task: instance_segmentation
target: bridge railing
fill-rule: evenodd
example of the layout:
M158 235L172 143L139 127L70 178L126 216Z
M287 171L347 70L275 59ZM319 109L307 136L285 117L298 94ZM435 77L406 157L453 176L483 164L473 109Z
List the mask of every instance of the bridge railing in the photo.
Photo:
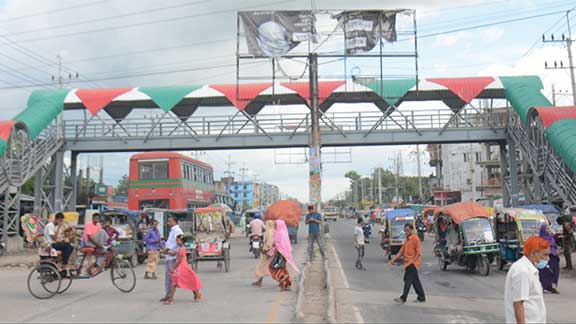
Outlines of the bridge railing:
M64 120L64 134L67 139L126 137L137 137L189 136L195 132L198 136L241 135L282 134L303 133L309 132L310 124L310 114L293 113L291 114L260 114L249 120L245 115L229 116L195 116L183 121L174 116L138 118L128 118L121 121L116 121L111 119L86 121L82 120ZM351 113L345 112L326 113L321 117L321 132L354 132L412 130L418 129L423 130L449 128L504 128L507 120L506 112L470 111L463 112L457 117L450 111L446 109L437 111L425 110L415 110L404 112L395 111L385 118L382 112L366 111Z

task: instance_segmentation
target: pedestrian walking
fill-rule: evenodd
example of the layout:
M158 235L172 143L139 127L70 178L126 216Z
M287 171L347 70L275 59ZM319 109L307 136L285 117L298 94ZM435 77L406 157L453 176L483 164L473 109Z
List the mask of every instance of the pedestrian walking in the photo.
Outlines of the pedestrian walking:
M162 246L162 242L158 228L158 220L153 220L151 226L146 235L144 239L146 245L147 253L147 264L144 279L157 279L156 272L158 263L160 259L160 255L159 251Z
M543 296L543 289L539 277L539 269L545 269L548 263L548 257L550 253L550 243L546 240L537 236L532 236L526 240L523 251L524 256L514 263L510 268L507 274L505 282L505 292L504 296L505 318L507 323L545 323L547 319L546 314L546 309Z
M364 257L365 249L365 244L364 233L362 227L363 221L360 217L357 219L357 223L355 227L353 236L354 240L354 245L356 249L357 253L357 257L355 265L356 269L366 271L362 263L362 258Z
M286 224L284 220L276 220L275 232L273 237L274 241L272 249L268 254L273 257L272 261L269 266L269 270L272 278L278 282L281 291L285 291L290 290L292 282L287 267L288 264L297 272L299 272L292 255L292 248Z
M323 259L325 258L325 251L323 242L320 230L322 222L321 215L318 213L315 205L309 205L308 208L308 213L306 216L305 222L308 226L308 251L309 261L312 261L314 252L314 243L317 243L320 251L320 253Z
M173 216L169 216L166 223L170 229L169 235L164 248L163 251L166 255L165 262L165 296L159 300L163 302L167 301L170 297L171 289L173 284L172 279L171 272L174 266L179 248L177 244L176 239L178 235L183 235L183 231L178 224L178 219Z
M173 304L176 288L179 288L193 291L194 295L194 301L198 301L202 299L202 295L200 291L202 284L198 276L190 267L187 261L186 250L184 244L186 240L182 233L176 236L176 243L178 247L177 258L170 272L170 276L172 280L170 292L168 298L163 303L166 305Z
M558 285L560 270L558 251L557 245L553 236L550 232L549 224L542 224L540 228L540 237L548 241L550 245L550 252L548 266L543 269L539 269L539 275L540 281L544 290L556 294L560 293L557 289Z
M269 253L272 249L274 245L274 240L275 230L276 224L274 220L267 220L265 223L265 227L263 243L262 252L260 255L260 258L255 270L256 281L252 283L253 286L260 287L262 286L263 277L271 275L269 268L273 258Z
M571 254L574 247L574 237L573 230L572 221L571 217L565 217L563 224L563 253L565 258L566 264L563 269L568 270L573 270L573 267Z
M418 269L420 265L422 256L422 251L421 242L418 236L415 232L412 224L408 223L404 227L406 238L405 242L398 253L387 264L392 265L402 256L404 260L405 275L404 273L404 287L402 295L394 300L395 301L402 304L406 302L409 292L412 286L413 286L418 298L413 302L425 302L426 299L424 291L418 275Z

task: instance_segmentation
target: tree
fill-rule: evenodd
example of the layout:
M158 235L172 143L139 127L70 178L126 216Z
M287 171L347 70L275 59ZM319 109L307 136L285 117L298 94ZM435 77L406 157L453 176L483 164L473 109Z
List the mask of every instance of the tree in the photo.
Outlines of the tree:
M115 192L118 194L127 194L129 185L128 175L124 174L118 182L117 187L116 185Z

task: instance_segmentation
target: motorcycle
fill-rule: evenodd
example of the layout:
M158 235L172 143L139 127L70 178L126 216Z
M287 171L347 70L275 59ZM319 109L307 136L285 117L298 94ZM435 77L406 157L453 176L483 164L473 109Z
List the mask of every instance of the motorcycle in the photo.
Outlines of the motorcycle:
M364 223L363 225L362 223L363 234L364 232L365 243L367 243L368 245L370 236L372 233L372 225L368 223Z
M261 238L257 235L252 235L250 241L250 253L251 251L254 255L254 258L257 259L259 258L262 250L263 243Z
M424 241L425 237L426 228L425 224L421 221L417 221L416 224L416 229L419 237L422 243Z

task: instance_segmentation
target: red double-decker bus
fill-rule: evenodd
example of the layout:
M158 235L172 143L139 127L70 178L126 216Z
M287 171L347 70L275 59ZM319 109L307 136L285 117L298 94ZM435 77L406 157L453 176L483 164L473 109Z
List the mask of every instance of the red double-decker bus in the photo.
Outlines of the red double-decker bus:
M134 210L141 210L147 207L170 209L205 207L213 203L215 194L213 176L213 168L208 164L174 152L148 152L133 155L130 160L128 199L128 208Z

